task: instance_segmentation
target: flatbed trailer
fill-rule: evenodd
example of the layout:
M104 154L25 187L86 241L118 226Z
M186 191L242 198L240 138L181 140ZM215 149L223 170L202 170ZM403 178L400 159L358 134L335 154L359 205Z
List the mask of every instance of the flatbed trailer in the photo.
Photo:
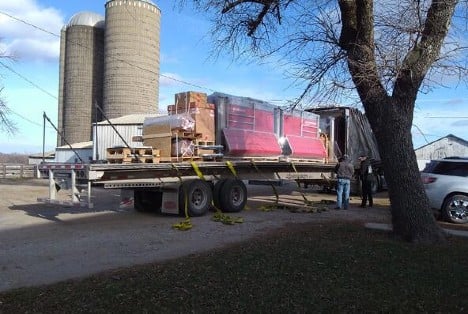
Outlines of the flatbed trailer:
M250 180L263 181L267 183L276 180L296 180L300 178L320 178L332 172L335 164L314 161L300 160L232 160L227 159L220 161L199 161L168 163L145 164L141 163L119 164L69 164L47 163L39 165L40 177L49 179L49 193L48 197L37 198L40 202L65 205L78 205L92 208L92 187L101 186L107 189L121 189L122 202L131 199L136 210L141 211L154 211L163 213L182 214L187 211L190 216L200 216L205 214L212 205L226 212L238 212L244 208L247 200L247 190L245 182ZM70 200L59 200L57 193L58 188L71 191Z

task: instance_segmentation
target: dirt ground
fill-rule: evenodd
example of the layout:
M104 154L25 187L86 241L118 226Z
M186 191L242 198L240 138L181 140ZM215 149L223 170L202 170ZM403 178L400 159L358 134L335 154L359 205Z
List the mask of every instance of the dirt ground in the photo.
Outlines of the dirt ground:
M48 187L45 181L37 180L26 181L0 181L0 291L29 286L47 284L69 279L82 277L107 270L139 264L166 260L215 248L263 234L270 230L303 222L314 222L318 223L342 221L389 223L390 217L386 193L376 195L375 207L371 209L364 209L357 207L361 199L354 197L351 201L351 208L346 211L333 210L335 195L319 193L311 188L302 190L309 201L329 201L323 207L328 210L318 213L303 212L295 213L287 209L276 209L268 212L260 209L275 202L271 186L248 186L249 200L246 211L231 216L243 217L244 223L232 225L226 225L211 220L213 212L202 217L192 218L193 228L187 231L175 230L171 225L183 221L182 217L139 213L130 208L119 208L120 199L119 190L106 190L94 187L93 194L94 209L37 203L36 198L48 196ZM295 182L277 188L280 204L288 204L302 209L303 198Z

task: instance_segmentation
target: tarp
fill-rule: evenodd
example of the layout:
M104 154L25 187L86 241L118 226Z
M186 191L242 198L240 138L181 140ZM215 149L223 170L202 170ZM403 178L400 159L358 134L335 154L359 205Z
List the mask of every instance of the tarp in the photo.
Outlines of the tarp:
M356 108L348 107L332 106L334 107L327 107L308 109L310 111L320 115L320 130L330 136L331 121L334 120L334 143L330 143L333 147L335 158L330 157L330 159L337 159L346 153L353 162L357 162L359 156L363 154L367 155L372 159L377 162L381 160L376 139L369 122L366 116Z
M348 148L347 153L353 160L357 160L360 154L365 154L372 159L379 161L381 160L375 136L372 130L369 122L366 116L356 108L349 108L349 112L350 114L349 118L348 139Z

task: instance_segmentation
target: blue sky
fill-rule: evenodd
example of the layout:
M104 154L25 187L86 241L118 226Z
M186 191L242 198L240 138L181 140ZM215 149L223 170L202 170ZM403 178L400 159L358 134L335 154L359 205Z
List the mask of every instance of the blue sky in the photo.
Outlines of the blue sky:
M0 0L0 52L14 53L16 60L12 62L4 59L0 59L8 68L0 65L0 86L4 87L1 95L6 101L12 112L11 118L16 124L19 130L17 134L10 136L3 133L0 137L0 152L35 153L42 151L43 133L43 111L56 123L57 116L59 38L60 30L74 14L83 11L91 11L104 15L104 0L65 1L61 0L18 0L12 1ZM161 72L159 106L162 111L172 102L175 93L191 90L201 91L209 94L215 91L236 95L256 98L272 102L279 105L284 101L297 97L301 93L297 86L290 87L292 82L284 77L280 68L271 64L259 65L233 61L230 57L209 58L213 47L210 42L209 33L210 24L197 13L187 8L183 10L173 5L173 1L163 0L155 2L162 11L161 26ZM413 139L416 148L451 133L468 141L468 88L461 83L458 88L455 81L448 89L440 88L427 95L422 94L418 97L414 118ZM47 126L45 141L47 150L54 149L56 141L56 133L52 127ZM1 11L44 29L46 32L4 16ZM167 79L171 76L177 80ZM185 84L178 81L191 83Z

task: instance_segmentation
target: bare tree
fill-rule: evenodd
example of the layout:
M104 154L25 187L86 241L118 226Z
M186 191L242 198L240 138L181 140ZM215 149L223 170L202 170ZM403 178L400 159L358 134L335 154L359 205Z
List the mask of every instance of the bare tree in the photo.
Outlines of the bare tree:
M0 90L0 131L9 134L14 134L17 130L16 126L11 120L9 117L10 111L5 101L1 96L3 89L2 87Z
M420 177L412 142L411 129L416 98L419 92L427 92L446 75L454 75L458 78L467 77L467 47L457 39L457 27L450 27L452 20L466 20L467 3L454 0L439 1L419 0L379 1L375 5L373 0L320 0L314 1L292 0L193 0L194 5L212 17L214 46L231 53L234 57L255 56L263 60L268 57L277 56L290 70L289 74L297 78L298 84L305 82L304 91L295 102L309 100L315 103L348 100L354 95L362 104L378 141L389 189L394 233L403 239L414 242L434 243L445 239L445 235L436 223L429 206Z
M2 96L3 88L4 87L0 87L0 132L8 134L14 134L17 130L17 128L13 121L9 117L11 113L10 109L8 107L6 102ZM12 59L12 56L10 56L2 52L0 52L0 60L3 59ZM3 65L3 62L0 62L0 65Z

